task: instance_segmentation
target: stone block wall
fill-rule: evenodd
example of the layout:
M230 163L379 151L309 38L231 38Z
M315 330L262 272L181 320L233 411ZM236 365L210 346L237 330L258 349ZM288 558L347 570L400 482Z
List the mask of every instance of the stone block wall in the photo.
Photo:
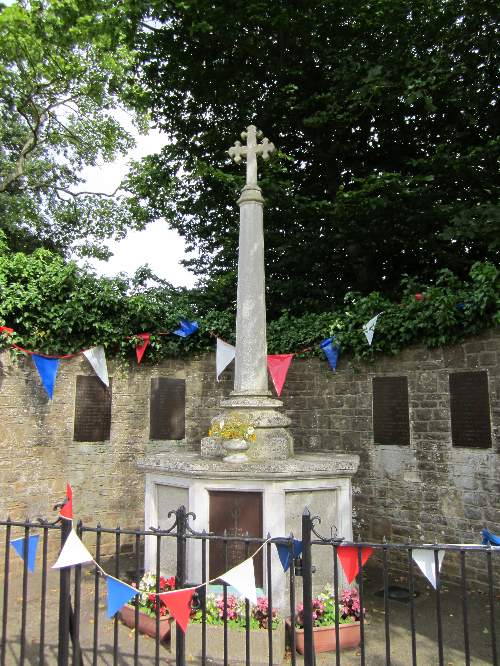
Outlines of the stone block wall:
M352 364L344 357L334 374L321 359L311 359L292 363L282 396L288 414L291 418L296 450L324 451L328 455L338 451L360 454L359 470L353 479L354 535L365 541L407 541L434 543L480 543L480 530L487 525L494 533L500 533L500 331L496 329L460 345L430 350L419 347L411 348L394 357L380 357L372 364ZM492 438L492 448L459 448L452 446L450 412L449 375L456 372L486 370L488 377ZM407 376L410 425L410 446L379 445L374 442L372 406L372 378L383 376ZM467 556L469 580L485 582L485 560ZM447 556L446 575L459 575L459 557ZM478 564L479 573L474 568L474 561ZM401 571L408 568L400 562Z
M384 536L390 541L412 540L430 542L477 543L483 526L500 533L500 333L497 329L453 347L429 350L417 346L394 357L381 357L371 364L352 363L343 357L335 374L323 359L294 360L282 395L285 411L291 418L296 451L314 451L329 456L341 451L360 454L360 468L354 479L354 534L365 540L381 541ZM223 396L232 389L232 371L228 369L216 383L214 354L166 361L156 366L108 363L112 379L112 416L109 442L74 442L73 433L76 376L94 374L83 356L61 362L52 403L48 401L30 359L13 360L8 351L0 355L0 517L50 516L52 504L63 497L66 479L74 486L76 515L86 523L128 527L143 525L144 489L142 473L136 468L136 460L145 454L163 450L164 442L149 440L149 403L151 378L160 376L186 379L186 438L176 444L196 451ZM467 370L486 370L488 377L492 435L491 449L458 448L451 445L449 374ZM373 435L372 378L384 376L405 376L408 380L410 427L410 446L375 444Z
M109 442L76 442L73 438L77 375L93 375L93 371L83 356L61 361L52 402L48 399L31 360L23 357L14 360L7 351L0 354L0 517L21 520L42 516L52 520L56 515L52 510L54 503L64 497L67 479L71 482L74 493L75 518L94 526L98 522L107 527L142 527L144 523L144 481L142 473L136 468L136 460L148 452L159 451L165 443L149 439L149 406L151 378L159 376L186 379L186 438L177 442L178 446L195 447L207 430L211 415L215 415L222 395L230 390L231 374L227 373L220 383L215 382L213 357L207 356L192 358L187 362L177 359L168 360L156 366L134 363L122 364L108 360L108 369L112 384L111 428ZM114 549L113 537L103 537L102 555L112 554ZM127 552L130 539L122 537L122 549ZM92 544L91 536L87 534L86 543ZM57 550L57 539L52 539Z

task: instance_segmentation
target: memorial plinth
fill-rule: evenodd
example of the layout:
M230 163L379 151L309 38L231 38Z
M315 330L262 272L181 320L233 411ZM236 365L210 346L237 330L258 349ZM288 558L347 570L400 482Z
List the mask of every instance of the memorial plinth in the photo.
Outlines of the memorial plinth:
M356 454L332 454L328 457L320 454L304 454L281 461L260 461L251 463L251 475L248 463L228 464L219 460L202 458L197 453L181 453L178 447L173 446L160 454L145 457L137 463L146 474L146 505L145 524L167 528L172 524L167 512L183 504L197 516L191 527L197 531L210 529L211 493L216 492L260 493L262 498L262 535L287 536L292 532L300 537L301 515L306 505L314 515L320 515L327 535L331 526L335 526L338 534L352 540L351 476L358 470L359 458ZM316 548L314 560L316 571L314 582L315 590L319 592L327 582L331 583L333 574L330 548ZM273 603L285 611L287 603L282 567L274 548L272 558ZM188 540L188 580L199 582L201 575L201 540ZM168 575L175 570L175 540L162 539L161 570ZM145 569L154 569L156 560L156 538L146 539L145 552ZM267 580L264 561L263 582ZM229 515L231 526L234 517ZM244 530L245 526L235 527Z

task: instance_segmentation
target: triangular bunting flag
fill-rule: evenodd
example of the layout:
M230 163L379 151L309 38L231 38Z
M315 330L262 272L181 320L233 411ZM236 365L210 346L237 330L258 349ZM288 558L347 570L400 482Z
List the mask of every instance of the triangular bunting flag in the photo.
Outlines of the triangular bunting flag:
M184 633L186 631L191 613L191 603L196 587L177 590L167 593L159 594L160 598L167 607L175 620Z
M500 536L495 535L492 533L486 528L485 527L482 531L482 545L486 545L490 544L494 546L500 546Z
M28 550L27 567L30 572L33 572L34 570L36 555L37 548L39 539L39 534L35 535L30 535L28 538ZM19 556L24 560L24 554L25 538L21 537L10 541L11 545Z
M357 575L359 571L358 555L359 547L355 546L339 546L337 553L347 580L350 585ZM372 554L374 549L370 547L361 547L361 566L363 566Z
M369 345L371 346L377 321L382 313L379 313L365 324L363 326L363 331L367 339Z
M138 594L138 590L131 586L111 576L107 575L105 576L107 588L107 617L111 618L126 604L135 596Z
M48 358L34 354L31 355L43 385L49 397L52 401L54 387L59 364L59 359Z
M68 482L66 485L66 496L65 501L59 512L59 516L66 519L71 520L73 519L73 506L72 504L73 494L71 486Z
M216 373L217 381L219 381L220 375L229 364L235 357L235 347L217 338L216 355Z
M435 558L433 549L414 549L412 552L412 557L424 575L436 590L436 581ZM445 552L444 550L438 550L438 570L440 571Z
M233 587L243 596L256 606L257 600L253 557L250 557L237 566L218 577Z
M105 352L102 344L93 348L83 351L83 355L87 358L95 373L104 384L109 387L109 382Z
M72 530L67 538L56 562L52 567L56 569L73 566L94 561L92 556L80 539L74 530Z
M280 396L294 354L282 354L278 355L267 355L267 366L278 396Z
M320 346L324 353L332 370L336 370L338 360L340 352L340 346L334 343L334 338L328 338L323 341Z
M284 573L288 570L293 559L299 557L302 552L302 541L296 540L298 539L293 539L293 546L292 544L293 556L288 545L275 543L281 563L283 567Z
M197 331L199 327L196 321L189 322L188 320L182 319L179 321L180 327L172 332L172 333L181 337L188 337Z
M137 360L138 364L140 364L144 355L146 349L150 343L150 339L151 335L150 333L140 333L135 336L140 338L144 341L136 346L136 352Z

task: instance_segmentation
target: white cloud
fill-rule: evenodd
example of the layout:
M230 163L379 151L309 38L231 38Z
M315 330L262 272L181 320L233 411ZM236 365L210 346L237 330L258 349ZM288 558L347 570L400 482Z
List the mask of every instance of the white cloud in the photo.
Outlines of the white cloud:
M107 244L114 254L107 262L94 260L87 261L101 275L114 276L120 271L132 275L138 267L147 263L158 277L166 279L175 286L185 286L190 287L194 285L195 277L190 273L179 263L182 258L186 256L184 242L182 238L162 220L149 224L145 230L130 232L124 240L118 242L112 241Z

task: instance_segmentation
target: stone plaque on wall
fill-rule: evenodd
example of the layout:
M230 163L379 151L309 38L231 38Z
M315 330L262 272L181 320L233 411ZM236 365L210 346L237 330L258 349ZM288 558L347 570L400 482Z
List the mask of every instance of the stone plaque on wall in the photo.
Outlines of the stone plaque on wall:
M217 535L262 537L262 494L257 492L209 491L209 531ZM248 555L246 549L245 541L234 541L228 540L226 545L219 541L210 541L209 559L210 579L214 579L229 569L239 564L259 548L259 544L249 544ZM254 558L255 575L257 588L263 586L263 566L262 553Z
M182 440L185 436L185 380L162 377L151 378L150 417L150 439L163 440Z
M78 375L76 379L76 389L74 423L74 441L84 441L89 442L106 441L110 440L111 412L111 378L109 388L104 385L97 376L84 376Z
M450 407L452 438L452 446L463 447L488 448L492 446L491 433L490 410L488 376L486 371L456 372L449 375Z
M409 415L408 388L407 377L399 377L388 376L384 377L374 377L372 381L373 401L373 421L374 443L384 445L403 445L408 446L410 442Z

